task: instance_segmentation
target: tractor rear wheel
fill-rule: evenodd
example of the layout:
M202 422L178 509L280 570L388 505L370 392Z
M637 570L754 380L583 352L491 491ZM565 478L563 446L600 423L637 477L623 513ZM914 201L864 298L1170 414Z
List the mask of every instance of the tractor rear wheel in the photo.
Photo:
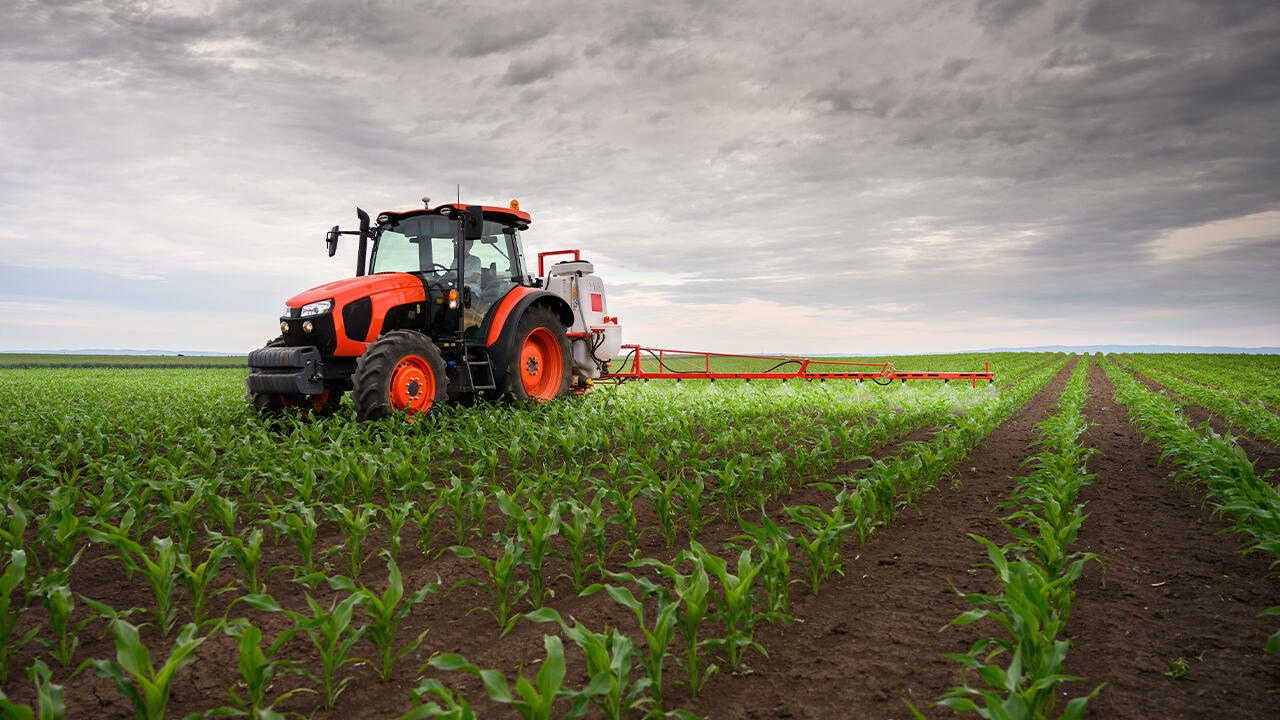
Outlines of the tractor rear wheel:
M423 334L410 330L394 330L386 333L369 345L364 353L357 361L357 367L352 379L354 387L353 400L360 420L376 420L395 412L403 412L414 415L428 411L433 405L445 401L448 382L445 372L445 364L436 345Z
M546 307L536 306L527 310L521 318L517 327L515 350L505 376L503 390L517 399L544 402L563 394L568 389L571 367L566 329L556 314Z

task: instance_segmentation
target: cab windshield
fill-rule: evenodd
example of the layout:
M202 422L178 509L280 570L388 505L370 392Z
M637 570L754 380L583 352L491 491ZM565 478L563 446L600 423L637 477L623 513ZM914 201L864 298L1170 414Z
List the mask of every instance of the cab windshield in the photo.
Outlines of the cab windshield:
M443 274L455 265L454 243L457 236L457 220L437 215L424 215L405 219L394 225L382 229L375 246L370 265L370 272L432 272Z

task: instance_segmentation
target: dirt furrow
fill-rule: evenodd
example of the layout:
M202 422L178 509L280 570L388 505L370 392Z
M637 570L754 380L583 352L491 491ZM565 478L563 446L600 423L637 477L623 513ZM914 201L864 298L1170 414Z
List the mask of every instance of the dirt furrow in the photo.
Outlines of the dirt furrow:
M670 695L672 702L709 718L910 718L904 699L924 708L959 681L959 663L942 658L942 653L964 651L985 628L969 627L938 631L968 607L951 585L967 592L990 590L990 579L971 566L985 557L981 546L967 537L969 532L1002 539L995 505L1008 498L1021 463L1038 435L1034 425L1046 417L1075 365L1073 361L961 463L957 484L942 486L922 498L916 510L908 510L860 549L847 548L844 575L823 583L817 596L806 594L801 585L794 586L792 612L798 621L760 627L756 634L770 657L750 656L751 674L717 676L699 699Z
M1087 679L1067 688L1074 695L1105 681L1107 685L1089 707L1089 717L1236 718L1280 718L1280 696L1269 691L1280 687L1280 658L1262 658L1265 639L1280 625L1275 618L1258 618L1259 611L1280 603L1280 584L1269 577L1268 559L1259 555L1241 556L1239 539L1222 532L1225 524L1203 507L1200 489L1170 482L1171 465L1159 463L1160 448L1143 442L1143 433L1129 422L1126 408L1112 401L1113 386L1096 364L1090 371L1090 397L1085 411L1095 425L1085 436L1085 443L1101 451L1087 465L1097 478L1080 492L1088 514L1076 548L1104 555L1105 569L1092 562L1078 583L1068 628L1075 644L1067 659L1067 671Z

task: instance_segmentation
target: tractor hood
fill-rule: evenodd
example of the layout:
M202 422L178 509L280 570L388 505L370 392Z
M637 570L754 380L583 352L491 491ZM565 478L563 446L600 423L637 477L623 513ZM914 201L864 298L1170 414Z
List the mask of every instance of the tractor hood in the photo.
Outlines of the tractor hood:
M392 293L399 296L416 295L416 300L425 300L422 281L410 274L394 272L388 272L339 280L318 286L297 295L287 301L287 305L293 308L299 308L309 303L333 298L338 307L367 296L385 293Z

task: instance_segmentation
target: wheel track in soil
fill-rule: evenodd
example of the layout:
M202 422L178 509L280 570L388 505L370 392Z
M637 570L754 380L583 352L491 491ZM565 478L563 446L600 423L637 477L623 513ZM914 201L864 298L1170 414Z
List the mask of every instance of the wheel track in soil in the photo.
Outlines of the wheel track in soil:
M1169 481L1172 464L1159 464L1160 448L1144 441L1142 430L1129 422L1127 407L1112 401L1114 386L1097 363L1090 370L1090 392L1085 412L1095 425L1084 435L1085 444L1100 451L1087 461L1096 478L1079 493L1088 515L1073 549L1104 555L1105 569L1090 562L1078 582L1067 630L1075 643L1066 660L1066 673L1084 677L1085 681L1064 686L1070 696L1084 694L1103 681L1108 684L1089 705L1088 717L1107 718L1280 718L1280 696L1268 691L1280 686L1280 659L1261 656L1266 639L1280 624L1273 618L1258 618L1263 609L1280 603L1280 583L1269 577L1268 559L1260 555L1241 556L1239 538L1222 532L1226 525L1206 508L1199 488ZM1170 661L1180 656L1190 663L1190 675L1179 680L1164 675Z
M767 659L751 653L745 662L756 671L745 675L718 674L699 698L690 698L682 692L668 693L671 704L710 718L910 718L904 699L923 709L959 682L959 663L942 657L942 653L964 651L983 631L973 626L938 631L969 607L951 585L965 592L992 591L990 577L968 572L986 556L981 546L968 537L969 532L1003 540L996 505L1010 496L1023 459L1033 452L1029 445L1040 436L1034 425L1047 417L1078 360L1073 360L992 433L960 465L959 486L941 484L860 548L846 542L844 574L825 581L815 597L798 584L793 588L792 613L797 622L760 626L755 635L770 654Z

